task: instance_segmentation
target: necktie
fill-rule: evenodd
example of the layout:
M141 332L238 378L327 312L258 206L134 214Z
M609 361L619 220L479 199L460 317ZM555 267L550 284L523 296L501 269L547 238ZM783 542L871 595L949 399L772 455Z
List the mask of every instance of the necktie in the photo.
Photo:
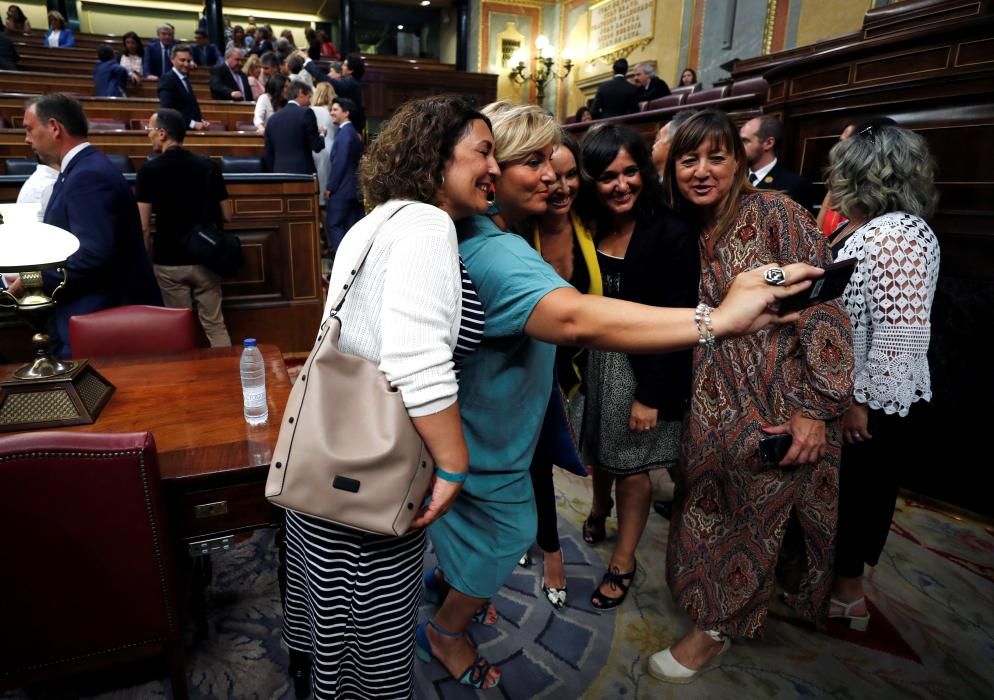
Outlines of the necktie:
M759 180L758 174L755 172L750 172L749 178L752 185L755 186L758 184Z
M168 63L167 58L167 48L163 45L160 44L162 52L162 62L161 66L160 77L166 75Z
M186 77L185 76L181 76L181 80L184 87L189 94L191 90Z

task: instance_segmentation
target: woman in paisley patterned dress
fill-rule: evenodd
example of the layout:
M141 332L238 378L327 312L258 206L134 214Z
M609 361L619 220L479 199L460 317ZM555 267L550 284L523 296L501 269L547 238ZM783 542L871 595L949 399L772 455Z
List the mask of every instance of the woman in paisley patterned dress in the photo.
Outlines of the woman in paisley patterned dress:
M853 326L856 363L854 400L842 423L844 444L840 473L839 522L835 564L836 577L829 615L860 631L865 630L870 620L862 587L864 564L876 566L889 532L898 490L900 469L911 461L916 439L911 435L908 417L914 403L932 398L927 354L930 332L930 318L939 269L938 239L924 220L935 208L934 165L925 140L914 132L876 120L857 127L855 136L832 147L828 180L831 197L850 221L832 236L831 244L837 259L857 259L857 266L842 298Z
M828 609L835 535L840 445L839 420L850 403L854 365L849 319L839 302L835 301L804 310L796 322L696 349L689 423L685 432L667 555L667 578L676 600L692 618L693 628L673 646L650 657L649 672L670 682L689 682L730 646L729 637L760 637L775 586L775 568L789 516L795 513L805 542L807 564L798 593L787 600L805 618L822 621ZM770 263L806 262L820 266L831 261L827 244L807 211L781 193L755 190L747 183L745 153L735 128L725 113L708 109L691 117L677 132L667 161L664 183L671 204L698 224L700 233L701 301L709 306L722 298L735 274ZM757 447L765 433L791 433L794 442L778 466L763 467Z

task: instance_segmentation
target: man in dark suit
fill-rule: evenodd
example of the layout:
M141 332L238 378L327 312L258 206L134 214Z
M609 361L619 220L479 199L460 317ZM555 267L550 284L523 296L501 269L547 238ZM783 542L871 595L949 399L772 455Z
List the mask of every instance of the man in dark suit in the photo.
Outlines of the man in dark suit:
M645 102L670 95L670 90L665 81L654 75L654 69L652 65L648 63L642 63L637 65L634 72L634 76L638 84L637 93L637 102Z
M219 100L231 100L238 101L251 100L251 91L247 78L241 70L244 63L244 53L239 49L232 46L226 50L224 63L214 66L210 71L210 88L212 99Z
M174 44L174 26L168 23L162 23L157 28L157 40L153 41L145 48L143 60L144 75L148 79L158 79L171 70L170 54Z
M174 46L172 52L172 70L159 79L157 91L161 107L178 110L187 122L188 128L196 130L206 130L210 123L203 119L197 98L189 78L193 65L191 48L188 44Z
M101 43L96 50L98 61L93 70L95 90L95 95L99 97L126 97L125 86L133 80L130 72L115 59L114 52L109 44Z
M331 76L315 63L308 58L305 52L300 52L305 59L304 70L311 74L315 82L330 82L334 88L337 96L350 100L353 108L350 122L360 136L365 126L365 119L361 80L366 66L359 54L349 54L342 65L342 78L336 78Z
M203 66L212 67L222 62L222 58L220 50L209 41L206 29L198 29L195 32L195 43L192 48L192 54L194 62L198 66Z
M362 151L362 143L349 117L354 106L348 98L336 97L330 109L331 118L338 125L339 130L335 138L325 195L327 200L326 217L326 233L333 251L337 249L347 231L361 218L362 210L359 200L359 193L357 179L357 170Z
M67 281L57 298L55 322L50 334L53 352L64 358L71 355L68 328L70 317L126 304L163 304L143 242L137 203L129 185L115 165L87 142L88 126L86 116L79 102L69 96L54 93L30 100L24 115L25 140L34 150L40 161L61 170L44 215L44 223L68 230L79 239L80 248L67 259ZM55 270L44 273L45 289L51 293L63 276Z
M625 115L638 111L637 102L638 89L627 80L628 62L623 58L615 61L613 65L613 77L599 86L591 108L591 112L594 119L599 119Z
M309 85L299 81L291 81L287 90L287 103L285 107L272 115L266 124L264 140L264 165L267 172L315 174L316 170L312 153L321 151L324 147L324 139L319 133L314 112L309 108L312 91Z
M749 180L756 188L783 191L798 203L813 213L816 202L816 197L811 182L802 176L789 171L779 163L777 157L782 140L782 126L780 120L768 114L748 120L740 129L740 136L744 146L749 167Z

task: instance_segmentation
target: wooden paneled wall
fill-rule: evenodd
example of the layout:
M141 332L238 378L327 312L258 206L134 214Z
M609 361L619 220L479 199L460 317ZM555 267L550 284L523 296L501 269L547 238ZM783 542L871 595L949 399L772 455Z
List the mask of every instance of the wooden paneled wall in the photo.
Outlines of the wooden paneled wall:
M260 343L276 344L283 352L306 352L312 348L324 303L320 264L320 251L316 181L305 176L226 175L226 184L233 205L234 219L225 229L237 234L242 240L245 262L238 276L223 283L223 313L233 343L245 337L256 337ZM0 348L7 361L23 361L30 357L30 329L4 309L0 314ZM2 176L0 180L0 202L14 202L25 177Z
M785 158L792 167L819 183L831 149L845 125L873 115L887 115L926 138L937 163L937 184L941 197L938 210L930 222L941 243L941 271L933 314L930 359L933 393L931 404L918 403L912 417L921 442L916 463L903 465L904 487L987 514L994 514L994 502L987 496L985 470L977 461L983 455L989 399L994 393L994 373L990 368L988 346L980 340L994 321L994 181L991 175L994 136L994 3L987 0L915 0L868 11L862 32L812 52L793 52L788 58L772 54L764 71L761 59L750 59L736 78L762 73L770 84L764 111L782 116L785 124Z

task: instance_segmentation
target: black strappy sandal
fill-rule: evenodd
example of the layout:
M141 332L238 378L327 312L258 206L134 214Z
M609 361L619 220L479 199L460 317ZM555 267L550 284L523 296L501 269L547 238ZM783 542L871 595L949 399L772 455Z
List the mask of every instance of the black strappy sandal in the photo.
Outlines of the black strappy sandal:
M613 499L609 499L607 511L603 515L595 516L591 513L584 522L582 528L582 536L585 542L592 545L602 541L606 538L606 528L605 521L610 515L614 505Z
M635 576L638 567L637 562L630 572L623 574L615 567L611 567L604 575L601 585L606 583L610 585L611 590L620 590L622 594L618 597L610 597L603 594L598 586L591 595L591 602L594 608L600 610L606 610L615 608L622 604L626 598Z

